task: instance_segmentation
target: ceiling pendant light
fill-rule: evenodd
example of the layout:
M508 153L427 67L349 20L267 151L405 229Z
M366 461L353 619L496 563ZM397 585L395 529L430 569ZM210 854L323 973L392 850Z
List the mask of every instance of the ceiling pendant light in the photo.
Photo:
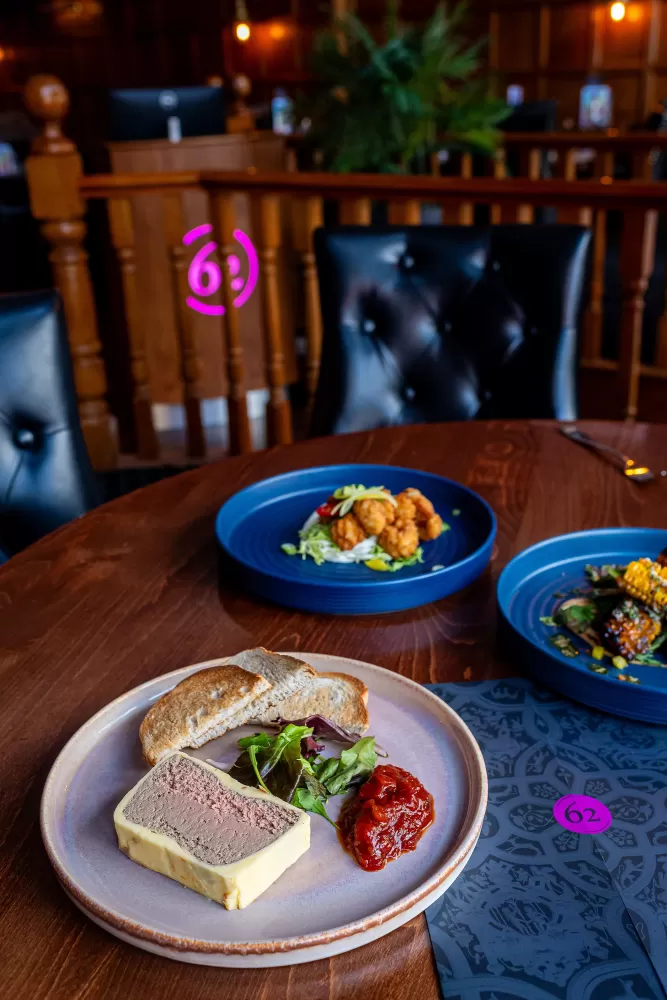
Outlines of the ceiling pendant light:
M235 11L236 15L235 19L234 30L237 40L243 43L247 42L250 38L251 32L250 22L245 0L236 0L235 5Z
M73 28L86 27L92 24L101 17L103 10L101 0L52 0L51 9L54 19L60 28Z

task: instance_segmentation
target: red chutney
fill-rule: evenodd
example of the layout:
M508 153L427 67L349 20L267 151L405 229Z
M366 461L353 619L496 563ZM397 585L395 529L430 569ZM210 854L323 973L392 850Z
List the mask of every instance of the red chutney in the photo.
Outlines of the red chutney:
M344 805L338 822L339 834L344 847L365 871L378 871L403 854L415 850L420 839L435 817L433 798L412 774L394 765L378 765L369 778L360 788L354 799Z

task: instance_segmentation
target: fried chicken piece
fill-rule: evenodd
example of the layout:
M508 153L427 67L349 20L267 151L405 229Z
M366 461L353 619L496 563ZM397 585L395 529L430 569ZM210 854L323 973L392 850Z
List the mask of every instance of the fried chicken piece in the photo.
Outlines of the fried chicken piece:
M385 505L385 511L387 522L387 524L393 524L397 517L397 507L393 503L389 502ZM388 497L393 497L390 491L385 489L384 491Z
M366 532L357 518L354 513L349 513L343 517L333 521L331 525L331 531L332 539L337 546L343 551L347 551L353 548L367 537Z
M379 535L387 525L394 522L394 509L392 504L388 501L372 499L363 499L355 502L353 510L365 531L368 535Z
M434 540L439 537L442 532L443 522L441 517L437 514L433 514L426 521L418 522L418 528L419 538L423 541L429 541Z
M433 505L418 489L412 488L407 488L398 496L405 498L413 503L416 511L415 518L420 524L425 522L435 514Z
M396 520L395 524L387 526L378 539L380 546L394 559L407 559L415 553L419 545L419 536L417 526L413 520Z
M395 520L405 522L414 521L416 518L416 507L413 501L406 494L407 490L396 496L397 505L395 509Z

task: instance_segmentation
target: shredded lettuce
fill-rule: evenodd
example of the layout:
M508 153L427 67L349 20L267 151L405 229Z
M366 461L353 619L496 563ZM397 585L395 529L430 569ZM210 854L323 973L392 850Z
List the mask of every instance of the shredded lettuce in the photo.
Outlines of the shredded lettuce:
M304 559L311 557L317 565L322 565L326 560L327 550L333 547L337 547L331 538L331 529L329 525L325 525L318 521L310 527L299 532L300 543L293 554L298 554Z
M395 572L405 567L412 566L423 562L423 549L420 545L413 555L405 559L394 559L382 548L377 543L371 555L370 559L381 561L387 564L387 569L391 572Z
M416 565L423 562L423 550L421 546L411 556L405 559L392 560L389 568L391 572L395 572L403 568Z
M374 499L389 502L397 507L397 501L393 496L385 492L383 487L376 487L366 488L362 485L352 485L342 487L334 491L333 497L340 502L332 509L335 516L344 516L351 511L354 504L357 500L368 499Z
M312 558L318 566L326 562L343 562L348 563L363 562L371 558L376 544L375 538L370 537L361 542L351 550L343 551L333 541L331 535L331 526L318 520L313 524L300 530L298 546L287 543L281 546L282 550L288 555L300 555L302 559Z

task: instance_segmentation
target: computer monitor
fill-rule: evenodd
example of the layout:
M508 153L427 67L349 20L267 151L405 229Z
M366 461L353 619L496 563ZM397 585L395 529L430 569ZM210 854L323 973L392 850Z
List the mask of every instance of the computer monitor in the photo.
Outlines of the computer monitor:
M554 131L556 124L556 100L526 102L515 107L511 114L498 125L499 129L508 132L535 132Z
M111 138L117 141L169 139L176 141L181 138L225 133L224 97L222 88L217 86L181 87L180 88L116 90L110 92L110 116Z

